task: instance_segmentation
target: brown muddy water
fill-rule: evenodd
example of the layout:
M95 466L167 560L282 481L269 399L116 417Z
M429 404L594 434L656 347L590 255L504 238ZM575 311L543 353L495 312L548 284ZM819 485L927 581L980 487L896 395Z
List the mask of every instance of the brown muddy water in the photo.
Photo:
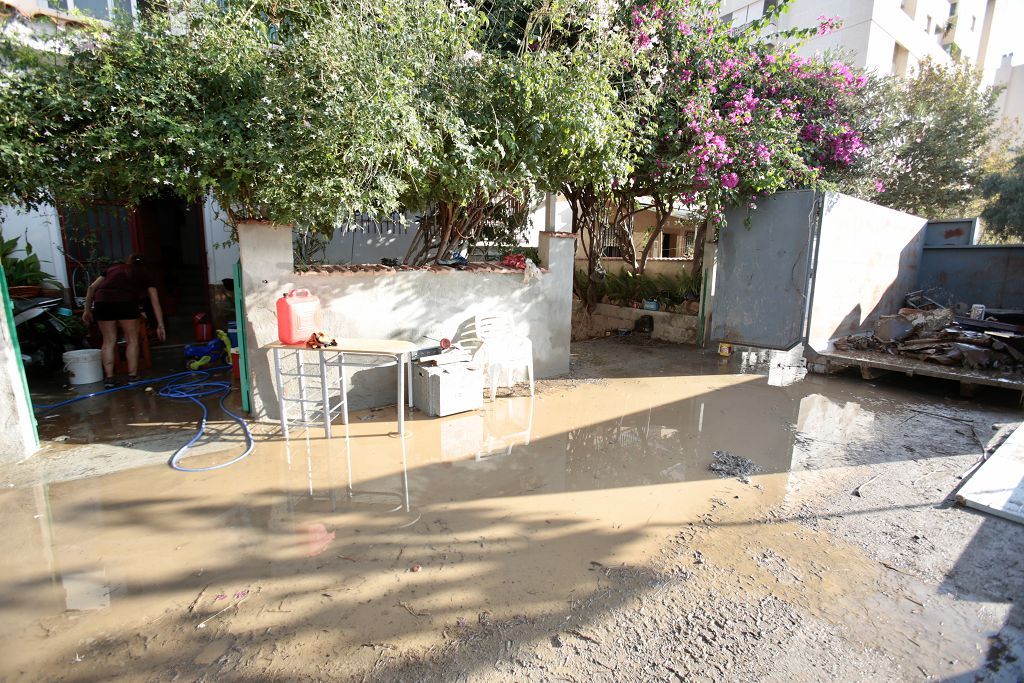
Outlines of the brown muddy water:
M479 411L432 420L414 412L405 441L394 437L394 409L358 413L328 441L321 430L295 431L290 441L264 436L251 458L223 471L186 475L158 465L61 482L23 482L0 493L4 530L0 543L0 674L12 680L164 678L171 669L191 679L241 643L260 659L261 675L352 677L373 664L381 647L400 652L428 652L472 624L557 616L601 587L602 568L652 566L665 539L701 520L716 503L728 501L728 521L701 545L712 562L755 567L766 560L744 550L753 539L803 554L803 588L770 571L741 589L752 594L788 594L816 615L840 621L885 601L874 585L881 570L858 550L786 524L756 528L749 520L787 498L798 435L810 433L833 445L853 440L872 441L875 417L897 413L901 401L859 382L815 379L784 389L708 357L625 371L606 354L603 380L548 382L537 395L500 398ZM982 626L954 614L940 628L913 627L928 659L953 651L966 671L981 658ZM748 484L717 477L707 469L716 449L751 458L763 471ZM204 452L187 464L210 464L231 454ZM899 617L871 617L880 629ZM122 413L104 419L129 422L139 417ZM698 366L705 374L679 375Z

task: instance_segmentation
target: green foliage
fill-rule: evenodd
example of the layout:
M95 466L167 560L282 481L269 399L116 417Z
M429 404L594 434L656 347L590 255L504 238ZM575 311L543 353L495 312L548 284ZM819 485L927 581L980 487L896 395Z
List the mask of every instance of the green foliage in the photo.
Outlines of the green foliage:
M995 90L982 86L981 73L966 63L945 66L925 59L911 77L877 76L871 79L853 116L864 127L871 152L858 167L832 177L840 190L889 207L932 219L956 217L969 213L971 205L980 195L988 150L996 130Z
M987 239L1000 242L1024 242L1024 153L1020 153L1015 159L1011 168L1007 171L994 173L985 178L982 184L982 193L988 203L981 215L984 221L985 235Z
M641 278L624 269L621 273L607 272L604 279L604 296L612 303L623 306L627 306L639 302L641 298L639 283Z
M20 238L5 239L0 235L0 265L3 269L8 287L23 286L48 286L61 289L62 285L42 269L42 265L38 256L34 251L32 245L26 241L24 249L26 255L21 258L13 256Z
M431 133L430 144L423 147L401 203L416 211L437 211L406 261L440 257L481 241L498 242L525 226L525 215L537 190L557 190L570 179L594 177L605 186L625 168L622 124L617 115L618 95L612 80L622 53L600 28L599 2L591 0L511 0L483 4L485 12L464 52L444 64L437 64L423 91L424 119ZM487 237L486 232L503 226L508 229Z
M266 220L330 230L353 211L391 212L418 165L418 152L432 142L423 122L425 81L437 63L448 64L464 43L464 13L450 11L442 0L384 0L372 3L304 2L297 0L216 3L212 0L178 0L166 16L155 12L139 22L65 35L67 58L14 56L20 79L5 81L0 103L21 113L15 137L46 163L31 181L3 188L7 195L29 195L36 184L67 203L108 195L132 202L166 189L191 198L212 191L233 220ZM18 148L0 148L2 168L22 167Z
M658 300L670 305L678 305L688 300L695 300L699 297L700 285L700 275L695 275L686 270L682 270L674 277L663 274L655 276L658 292Z
M607 272L597 294L598 301L603 297L612 303L622 306L629 306L647 300L655 300L665 305L679 305L689 300L696 300L699 295L700 280L683 269L675 276L663 274L651 276L645 274L637 275L625 269L618 273ZM578 269L574 279L574 289L579 297L581 292L585 292L588 276L585 270Z

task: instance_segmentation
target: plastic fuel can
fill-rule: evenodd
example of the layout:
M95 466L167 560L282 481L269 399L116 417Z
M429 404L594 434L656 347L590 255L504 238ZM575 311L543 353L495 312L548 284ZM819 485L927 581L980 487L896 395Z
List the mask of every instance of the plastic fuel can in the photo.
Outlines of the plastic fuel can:
M276 301L279 338L282 343L289 344L305 343L320 325L320 300L306 289L298 289L287 293Z

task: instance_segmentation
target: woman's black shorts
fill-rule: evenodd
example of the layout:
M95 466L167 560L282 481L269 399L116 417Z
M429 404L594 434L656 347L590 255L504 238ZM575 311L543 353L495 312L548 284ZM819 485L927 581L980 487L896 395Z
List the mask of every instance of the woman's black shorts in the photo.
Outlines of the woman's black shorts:
M139 304L132 302L95 302L93 310L93 315L96 321L102 321L133 320L141 318Z

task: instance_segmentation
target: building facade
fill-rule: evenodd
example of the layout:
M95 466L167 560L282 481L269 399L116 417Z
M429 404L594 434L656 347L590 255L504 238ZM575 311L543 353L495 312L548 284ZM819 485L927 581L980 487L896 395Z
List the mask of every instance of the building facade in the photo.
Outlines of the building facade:
M847 53L854 66L887 74L908 75L917 63L928 57L943 64L962 56L982 68L989 54L993 24L1005 0L878 0L797 0L777 21L779 30L813 27L819 25L819 17L840 18L843 25L836 30L813 37L799 51L806 56L836 50ZM762 17L767 8L777 4L777 0L725 0L722 6L723 16L738 27Z

